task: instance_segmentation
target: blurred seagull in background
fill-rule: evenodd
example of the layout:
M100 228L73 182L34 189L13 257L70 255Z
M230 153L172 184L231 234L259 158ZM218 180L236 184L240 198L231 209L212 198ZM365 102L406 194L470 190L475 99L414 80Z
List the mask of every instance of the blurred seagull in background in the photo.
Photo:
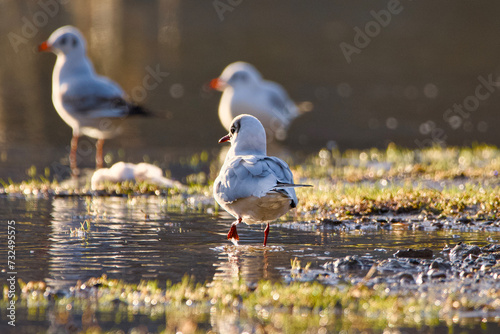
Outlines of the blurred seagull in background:
M292 172L287 164L279 158L266 156L266 135L264 127L258 119L250 115L243 114L235 118L230 125L230 133L220 139L219 143L230 141L231 145L219 174L214 183L214 197L221 207L237 219L232 225L227 237L235 243L239 238L235 226L243 221L248 224L267 223L264 233L264 246L266 246L269 232L269 222L276 220L291 209L296 207L298 202L294 187L306 187L310 185L294 184Z
M285 139L287 135L287 131L292 121L303 113L312 110L312 102L303 102L297 105L291 100L283 87L277 83L270 81L264 80L258 70L252 65L248 63L239 61L231 64L226 67L218 78L213 79L210 83L210 87L223 92L219 106L219 117L223 126L229 131L233 119L237 116L243 114L249 114L258 118L262 123L266 130L268 140L276 139L281 141Z
M70 164L73 175L78 173L76 156L78 139L82 134L97 139L96 148L96 169L103 168L103 146L104 140L115 136L121 132L120 121L130 115L148 115L147 111L141 107L127 101L124 92L119 85L107 78L96 74L92 64L86 54L86 42L79 30L72 26L64 26L54 31L48 40L39 45L38 51L51 51L57 55L57 60L54 67L52 82L52 98L55 109L61 117L73 130L73 136L71 141Z

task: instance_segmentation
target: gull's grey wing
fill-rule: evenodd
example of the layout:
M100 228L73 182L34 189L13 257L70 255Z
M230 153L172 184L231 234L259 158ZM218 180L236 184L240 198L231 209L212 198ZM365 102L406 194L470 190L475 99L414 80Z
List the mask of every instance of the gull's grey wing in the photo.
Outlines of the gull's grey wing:
M290 111L287 106L286 103L276 92L272 91L267 91L266 94L270 105L274 111L278 112L283 115L282 116L286 117L290 117Z
M128 114L129 109L129 105L124 98L124 94L120 87L113 82L103 77L92 77L83 79L78 78L61 84L61 97L63 106L69 113L83 115L90 118L97 117L122 117Z
M273 108L277 109L281 111L285 109L286 109L285 101L275 92L273 91L267 91L268 97L268 99ZM285 112L288 113L287 109Z
M268 100L273 109L274 110L280 112L284 116L288 118L294 118L298 115L297 108L294 102L290 98L286 91L282 86L277 83L270 81L265 81L264 84L265 89L268 96Z
M261 197L272 191L282 193L289 197L295 204L297 201L294 189L290 187L279 187L279 184L293 184L293 176L287 164L280 159L275 157L255 156L242 157L240 156L228 161L222 169L215 186L215 190L222 199L227 202L231 202L241 198L252 196Z
M265 80L263 83L264 87L268 90L274 91L279 98L286 104L287 102L291 100L288 94L281 84L271 81Z
M266 157L267 162L269 167L277 177L277 181L272 190L282 193L291 198L292 202L292 207L296 207L298 200L294 189L297 185L294 184L293 175L288 165L282 160L276 157Z

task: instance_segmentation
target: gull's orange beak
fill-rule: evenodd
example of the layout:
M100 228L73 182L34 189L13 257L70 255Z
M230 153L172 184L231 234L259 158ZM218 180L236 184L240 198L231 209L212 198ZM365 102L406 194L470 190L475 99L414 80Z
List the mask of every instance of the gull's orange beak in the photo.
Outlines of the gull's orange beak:
M211 80L209 86L211 89L218 90L222 90L225 88L226 84L223 80L219 78L216 78Z
M38 51L40 52L51 51L51 46L47 43L49 42L45 41L38 46Z
M230 141L230 136L229 134L221 138L218 142L219 143L223 143L229 141Z

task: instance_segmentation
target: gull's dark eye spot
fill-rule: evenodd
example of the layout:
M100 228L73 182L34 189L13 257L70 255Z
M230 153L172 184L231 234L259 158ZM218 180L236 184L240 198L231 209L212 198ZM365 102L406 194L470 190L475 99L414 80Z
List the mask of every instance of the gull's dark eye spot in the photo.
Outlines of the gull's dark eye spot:
M78 42L76 38L72 38L72 46L75 47L77 46Z
M240 123L239 122L235 122L231 127L230 132L232 134L234 134L238 132L240 127Z
M247 73L242 71L237 71L239 72L234 73L231 79L231 81L238 81L243 82L248 80L248 78L249 78Z
M66 37L62 37L60 41L61 46L62 45L65 45L66 43Z

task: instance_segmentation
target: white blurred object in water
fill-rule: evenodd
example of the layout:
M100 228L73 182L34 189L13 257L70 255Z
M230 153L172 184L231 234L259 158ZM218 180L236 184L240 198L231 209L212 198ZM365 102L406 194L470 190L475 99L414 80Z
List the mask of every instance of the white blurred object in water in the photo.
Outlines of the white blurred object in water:
M121 162L118 162L109 168L102 168L94 172L91 181L92 189L96 190L101 183L108 182L113 182L134 181L139 182L146 181L163 187L172 188L182 188L184 187L180 182L168 179L164 177L161 168L147 163L141 163L137 164Z

